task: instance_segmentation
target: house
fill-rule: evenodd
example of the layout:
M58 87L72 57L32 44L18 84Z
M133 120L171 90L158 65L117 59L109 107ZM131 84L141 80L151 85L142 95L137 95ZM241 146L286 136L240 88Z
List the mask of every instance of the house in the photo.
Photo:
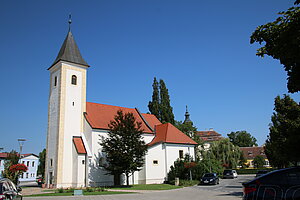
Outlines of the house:
M36 181L37 175L37 171L39 162L39 158L37 155L33 154L22 154L20 159L19 162L27 166L28 168L28 170L22 174L21 175L19 179L20 182L25 182ZM7 158L9 155L9 153L0 153L0 172L1 172L0 176L2 177L2 174L4 170L4 164L7 159Z
M209 149L210 146L212 142L221 140L223 138L222 135L217 132L211 128L208 130L202 131L198 131L194 134L197 134L204 142L204 150Z
M139 184L162 183L167 180L167 174L171 166L176 160L182 158L186 153L195 158L194 148L197 143L169 123L163 125L154 115L142 113L136 108L130 108L90 102L86 102L86 76L89 66L82 56L70 30L69 30L56 59L48 69L50 73L50 86L48 110L48 121L45 174L45 183L47 187L80 187L113 185L113 176L107 174L104 168L106 161L105 153L102 151L101 140L107 137L109 129L108 125L120 109L125 113L129 112L133 114L137 121L141 123L143 131L143 139L148 145L148 151L145 157L145 163L141 170L134 173L130 178L130 184Z
M255 157L259 155L263 157L265 159L265 163L264 167L271 167L269 161L266 156L264 151L264 147L240 147L240 148L243 153L244 157L247 161L245 164L249 167L247 168L254 168L254 166L253 161Z

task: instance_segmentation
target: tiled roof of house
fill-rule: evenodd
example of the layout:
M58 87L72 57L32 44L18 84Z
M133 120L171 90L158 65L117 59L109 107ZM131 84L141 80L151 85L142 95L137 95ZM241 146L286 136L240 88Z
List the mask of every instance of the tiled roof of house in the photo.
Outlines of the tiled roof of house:
M78 154L85 154L87 153L82 139L81 137L73 137L73 142L77 151Z
M0 153L0 158L7 158L9 154L10 153Z
M141 122L142 124L141 128L143 129L145 133L153 133L153 132L155 125L160 124L160 122L154 115L150 114L144 114L140 113L137 109L108 105L95 103L87 102L86 107L86 111L85 115L86 119L92 128L97 129L104 129L108 130L109 129L108 125L114 118L117 113L117 111L122 110L124 114L125 113L133 113L134 116L137 122Z
M217 141L221 139L222 139L222 135L213 130L209 130L207 131L199 131L194 134L196 134L200 136L202 140L203 139L205 141Z
M167 124L162 124L158 125L155 127L156 135L154 138L148 145L151 146L158 143L167 143L184 144L189 144L194 145L198 144L189 137L179 130L174 126L170 123L165 123Z
M31 153L29 154L21 154L21 158L24 158L32 155L36 157L39 157L36 155ZM9 153L0 153L0 158L7 158L9 155Z
M260 155L264 157L265 159L267 158L264 152L264 147L240 147L241 151L243 152L244 158L249 159L247 160L251 160L253 159L257 156Z

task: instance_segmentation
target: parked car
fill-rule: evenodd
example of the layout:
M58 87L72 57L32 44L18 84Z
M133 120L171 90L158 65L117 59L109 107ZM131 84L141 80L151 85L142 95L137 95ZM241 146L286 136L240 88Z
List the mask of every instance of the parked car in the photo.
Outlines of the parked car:
M256 172L256 177L262 176L263 175L271 171L267 170L258 170L257 174Z
M236 170L228 169L227 169L223 171L223 176L224 180L226 178L237 178L237 174Z
M207 173L203 175L200 181L202 185L203 184L215 184L213 185L219 184L219 178L217 174L218 173Z
M248 182L242 184L244 188L243 193L243 199L246 200L255 199L270 200L268 199L277 200L300 199L300 167L294 167L290 168L282 169L270 172L252 180Z
M1 180L0 178L0 200L9 200L11 199L22 200L22 194L20 192L22 189L20 187L16 187L14 183L10 180L6 178L2 178Z

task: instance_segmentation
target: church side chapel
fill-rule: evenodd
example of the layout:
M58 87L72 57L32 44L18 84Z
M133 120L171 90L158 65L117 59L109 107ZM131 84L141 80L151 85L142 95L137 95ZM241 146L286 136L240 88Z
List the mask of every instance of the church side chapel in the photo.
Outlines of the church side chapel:
M54 62L48 69L50 73L50 85L48 111L47 149L46 160L45 181L46 187L60 188L73 187L111 186L114 182L114 176L108 175L103 166L105 164L105 154L103 153L100 141L102 137L107 137L109 129L108 125L120 109L125 113L133 113L136 121L141 123L143 131L143 139L149 147L145 158L145 162L143 167L140 171L136 171L130 178L130 184L145 184L162 183L167 180L167 174L176 160L187 154L195 158L195 152L194 148L197 143L169 123L162 124L154 115L141 113L138 109L115 106L98 103L86 102L86 76L88 68L90 67L81 55L70 28ZM125 179L121 177L121 184L125 184Z

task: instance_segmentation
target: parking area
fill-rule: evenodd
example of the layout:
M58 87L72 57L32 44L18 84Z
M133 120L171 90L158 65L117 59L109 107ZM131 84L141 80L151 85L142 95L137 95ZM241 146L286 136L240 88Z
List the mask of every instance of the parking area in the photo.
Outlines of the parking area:
M220 179L220 180L218 185L202 185L194 186L195 188L203 190L214 191L220 191L225 192L234 196L242 196L243 194L243 190L242 183L253 179L254 177L254 175L239 175L237 178L233 179Z

